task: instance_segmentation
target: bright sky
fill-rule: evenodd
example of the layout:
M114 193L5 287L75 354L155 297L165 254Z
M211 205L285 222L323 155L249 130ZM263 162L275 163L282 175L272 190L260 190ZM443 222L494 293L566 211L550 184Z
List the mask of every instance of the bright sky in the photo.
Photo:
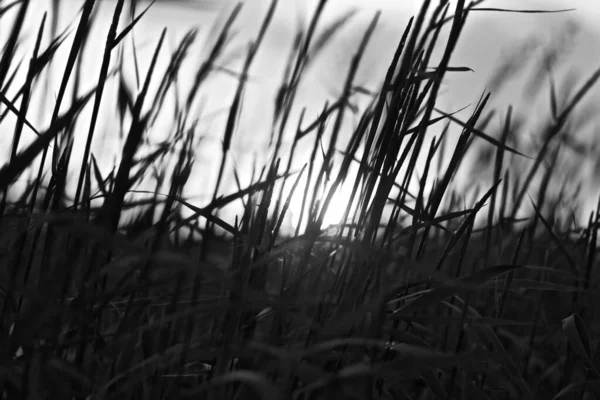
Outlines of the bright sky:
M596 40L600 18L600 6L597 0L488 0L481 7L532 9L549 9L578 8L573 12L566 14L541 15L482 12L472 13L463 36L455 53L452 64L471 67L475 73L449 75L446 90L449 94L439 105L449 111L476 102L489 83L490 74L518 44L522 44L527 37L534 37L536 45L543 46L559 40L563 34L566 20L583 21L584 27L564 55L580 69L578 83L600 64L600 40ZM374 88L384 74L391 56L411 14L420 6L420 0L329 0L323 24L355 6L361 11L354 17L354 23L345 28L323 55L316 69L306 78L309 83L300 94L298 102L308 106L308 117L314 117L325 101L339 93L341 66L347 65L365 28L377 9L383 11L378 28L371 42L368 55L359 72L359 83ZM242 117L242 123L252 134L238 135L232 154L240 165L244 165L252 159L251 149L258 149L266 138L260 134L270 122L263 117L269 115L274 91L280 81L281 72L299 15L308 16L318 0L280 0L275 19L257 60L250 85L246 94L246 113ZM135 33L143 76L163 26L167 26L170 34L167 47L169 54L183 34L193 27L199 27L200 41L216 34L215 19L222 22L224 14L217 19L218 13L203 11L198 7L179 7L157 3L143 19ZM235 28L238 32L234 46L244 46L249 38L254 37L270 0L247 0ZM89 47L86 56L90 73L88 87L95 81L113 8L114 0L104 0L101 12L101 18L91 39L98 42ZM218 112L229 105L230 97L227 91L233 89L235 81L226 75L213 80L207 91L210 95L204 113ZM209 127L202 133L208 137L198 156L199 169L206 169L219 160L212 155L219 153L221 130ZM512 82L512 88L496 92L493 98L503 111L508 104L519 104L523 82ZM37 27L48 0L33 0L29 17L31 24L30 38L34 38ZM77 11L76 7L71 7L61 16L63 24L73 21ZM225 9L231 9L232 0L217 2ZM67 45L56 59L66 60ZM98 142L97 154L100 158L105 145ZM9 27L2 23L0 35L5 35ZM186 67L188 73L198 67L192 63ZM107 125L98 130L98 135L110 125L110 121L103 121ZM58 78L52 86L53 93L58 90ZM524 56L535 58L537 53L533 51ZM167 52L163 50L163 60L168 60ZM206 183L198 186L206 189Z

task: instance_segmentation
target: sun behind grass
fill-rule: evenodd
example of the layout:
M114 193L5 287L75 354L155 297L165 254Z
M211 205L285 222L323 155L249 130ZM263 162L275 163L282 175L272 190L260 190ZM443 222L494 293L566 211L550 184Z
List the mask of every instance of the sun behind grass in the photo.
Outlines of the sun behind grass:
M147 399L198 398L205 399L496 399L597 398L600 361L598 294L597 230L600 225L600 208L593 211L586 226L578 226L573 218L562 218L564 204L575 205L578 197L556 170L569 117L600 77L600 69L584 79L568 96L560 97L550 78L550 116L538 148L524 155L515 139L522 133L511 108L504 112L499 132L493 133L487 93L482 95L466 122L438 110L436 103L446 72L465 72L449 62L471 10L483 1L425 3L420 14L408 22L379 90L365 108L352 104L357 91L356 75L380 16L376 14L356 45L340 90L309 126L293 119L299 83L330 39L348 20L343 17L324 27L321 18L328 1L320 0L307 24L300 24L275 102L269 160L257 160L249 174L230 161L239 118L254 60L266 35L279 2L273 1L244 55L240 71L226 70L237 79L216 155L220 163L202 205L194 205L183 196L198 156L196 103L215 71L222 72L240 5L233 8L203 62L197 65L193 80L180 85L178 72L195 39L191 32L166 56L164 30L149 61L123 57L119 52L138 20L122 21L125 1L115 2L113 24L108 29L96 86L87 92L80 90L81 56L94 17L94 0L85 0L71 42L53 41L45 48L46 16L41 22L29 65L14 58L30 2L0 3L0 20L13 8L13 29L4 40L0 61L1 121L13 135L8 160L0 170L0 340L0 392L4 398ZM70 46L47 128L36 127L27 119L31 96L40 96L38 79L59 46ZM102 103L113 103L116 142L121 144L114 166L100 165L92 150ZM454 178L464 169L475 140L493 149L478 160L488 177L458 189ZM156 116L173 113L166 140L155 141L149 131ZM291 168L299 140L312 137L312 152L298 171ZM122 64L131 62L140 85L127 84ZM289 155L282 146L289 127L298 126ZM15 192L16 180L31 173L25 189ZM160 56L170 59L164 74L156 71ZM26 145L21 137L26 125L36 137ZM20 67L28 70L23 82L9 74ZM79 160L75 161L74 141L85 141ZM351 112L359 121L351 130L343 123ZM283 223L291 215L297 225L287 234ZM460 127L460 133L448 140L450 122ZM433 126L445 125L439 136L426 135ZM232 217L223 211L234 206L241 210ZM186 100L166 107L166 98ZM115 79L117 91L102 90ZM548 189L553 184L567 189L554 193ZM533 210L522 216L525 203Z

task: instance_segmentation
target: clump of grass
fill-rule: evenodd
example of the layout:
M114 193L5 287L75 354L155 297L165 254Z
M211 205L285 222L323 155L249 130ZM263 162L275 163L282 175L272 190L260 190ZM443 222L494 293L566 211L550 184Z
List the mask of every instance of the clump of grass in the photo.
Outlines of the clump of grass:
M271 132L271 158L255 164L251 182L245 185L228 161L250 71L278 5L273 0L255 38L250 40L225 125L219 170L207 204L199 207L184 197L199 144L192 106L221 60L241 5L234 8L176 110L167 139L149 146L148 131L163 110L171 92L179 92L178 73L195 40L194 31L183 37L162 77L156 71L157 58L166 56L162 33L135 93L128 89L122 66L128 61L119 50L144 13L132 5L130 23L122 27L123 0L116 3L96 86L87 93L80 94L81 59L95 15L94 0L84 1L48 127L39 130L29 121L31 99L39 93L40 78L66 37L56 34L46 49L40 46L47 29L44 15L28 67L14 58L30 1L26 0L0 6L0 19L13 10L12 31L3 44L0 71L1 121L16 115L9 158L0 170L2 244L0 294L2 361L0 391L5 398L111 398L312 399L593 398L598 395L599 364L595 302L597 289L596 246L600 207L590 214L587 226L578 227L565 203L578 201L577 191L566 183L552 196L549 189L557 185L556 161L563 149L569 117L600 76L598 71L584 81L569 99L559 102L555 84L550 80L551 115L536 154L519 150L514 111L509 107L498 134L490 134L493 114L485 109L491 94L484 94L466 122L436 107L445 73L466 71L449 63L469 13L481 3L458 1L453 10L445 0L433 7L428 1L406 27L379 90L364 109L354 108L353 98L366 91L354 82L380 15L375 15L354 51L339 97L327 103L315 121L291 120L305 71L350 14L325 27L320 20L327 1L319 1L308 25L299 29L276 99ZM114 100L124 142L115 167L105 177L92 150L101 103ZM483 152L477 160L489 176L463 191L455 180L471 153ZM325 227L324 220L335 193L344 184L352 189L340 223ZM303 200L296 232L284 233L281 228L294 196ZM296 151L310 141L311 156L300 170L293 170ZM243 212L231 221L219 214L231 204L241 204ZM86 137L81 165L74 164L73 144ZM24 191L15 191L15 181L26 173L33 174ZM17 90L13 71L28 68L28 76ZM232 174L238 190L223 195L224 183ZM359 123L346 133L348 113L357 114ZM449 140L450 122L462 128L457 140ZM109 99L108 83L117 79L117 99ZM26 127L37 134L32 143L22 144ZM431 126L445 124L440 136L427 135ZM292 129L296 133L287 153L285 135ZM524 174L510 167L519 161L528 166ZM141 190L143 180L154 182L155 191ZM70 100L66 88L73 79L76 87ZM92 107L90 119L80 117L84 107ZM433 59L433 49L442 49L440 60ZM74 193L68 191L70 181L76 182ZM156 94L148 89L158 80Z

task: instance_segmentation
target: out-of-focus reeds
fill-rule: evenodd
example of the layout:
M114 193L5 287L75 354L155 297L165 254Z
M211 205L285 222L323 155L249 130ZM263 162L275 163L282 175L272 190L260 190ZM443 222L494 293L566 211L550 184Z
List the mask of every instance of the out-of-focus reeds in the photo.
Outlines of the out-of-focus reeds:
M319 1L308 24L299 28L274 102L268 159L257 159L248 184L229 155L239 122L253 65L279 4L273 0L255 37L249 39L241 69L234 73L238 83L228 110L215 185L205 188L209 200L201 207L184 196L202 142L197 136L197 99L223 60L241 5L234 7L191 81L179 80L180 67L195 44L196 32L188 32L169 56L163 30L147 66L123 55L122 46L144 14L143 8L116 1L95 87L81 92L82 56L95 15L95 0L83 0L77 24L67 36L47 27L47 16L40 22L33 51L27 63L15 58L30 1L0 2L0 22L13 26L2 43L0 63L0 125L12 141L7 160L0 169L0 343L1 349L0 388L3 398L144 399L503 399L596 398L600 392L596 250L600 207L591 213L586 226L576 224L580 198L576 170L559 170L571 136L570 118L600 77L600 70L584 79L563 99L550 73L548 86L550 113L536 149L521 149L518 137L523 115L511 107L501 114L501 127L486 106L491 93L484 93L466 121L436 105L445 74L468 71L449 62L468 17L484 1L424 3L420 13L410 20L391 60L378 92L372 92L354 82L380 16L376 14L355 47L350 63L338 72L344 76L342 89L313 121L303 113L297 121L297 92L307 69L351 15L324 26L321 21L327 0ZM32 98L44 95L44 74L59 47L71 45L46 128L30 122ZM99 165L92 144L103 136L123 134L122 145L114 166ZM147 132L170 102L173 123L164 140L152 141ZM98 132L102 104L112 102L119 132ZM135 66L138 84L130 85L122 69L127 62ZM456 175L477 168L469 185L456 185ZM220 212L235 203L244 211L232 220ZM299 147L310 149L301 169L294 169ZM284 229L292 204L299 215L294 227ZM324 223L332 206L341 217L337 224ZM170 60L162 76L155 68L160 57ZM372 98L365 108L354 105L356 96ZM333 199L342 187L349 194L344 203ZM448 138L451 124L461 127L458 138ZM75 163L75 141L86 145ZM427 135L433 126L444 126L438 136ZM17 70L28 70L24 82L15 78ZM24 132L32 131L36 138L24 143ZM15 190L17 180L26 180L25 190ZM284 136L289 130L296 132L290 144ZM127 26L121 23L126 12L132 13ZM348 116L358 121L349 132ZM117 93L104 89L116 81ZM41 46L50 29L51 42Z

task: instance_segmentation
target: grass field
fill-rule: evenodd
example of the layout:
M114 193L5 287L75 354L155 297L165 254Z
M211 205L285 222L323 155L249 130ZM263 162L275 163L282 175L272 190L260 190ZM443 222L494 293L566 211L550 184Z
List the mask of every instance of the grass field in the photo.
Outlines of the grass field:
M298 102L298 87L318 56L349 19L346 15L325 26L320 22L327 2L320 0L306 25L298 30L274 99L267 157L257 157L250 169L238 165L230 153L240 129L239 117L242 107L262 107L245 94L256 56L269 30L278 2L273 0L259 29L242 50L241 70L227 69L228 46L241 5L232 9L191 80L179 77L180 68L195 47L195 33L186 34L172 53L166 51L164 30L147 63L122 51L146 7L115 1L113 22L106 32L99 73L92 89L83 88L81 54L90 44L87 34L96 17L94 0L84 0L67 42L45 15L34 34L36 46L25 61L14 57L22 39L29 1L0 2L0 23L12 26L0 40L0 128L10 142L0 174L0 392L5 399L589 399L600 396L600 324L597 250L600 209L586 210L590 183L581 170L586 146L577 145L577 129L595 117L578 109L596 87L600 69L566 85L558 83L548 63L537 92L546 98L547 113L534 140L522 142L526 114L513 107L498 111L487 107L493 93L484 92L465 121L437 105L446 74L469 73L469 67L450 62L470 12L484 1L425 2L419 14L410 20L391 60L376 92L355 82L380 16L376 14L352 50L351 62L334 72L343 80L342 90L312 119ZM236 79L218 149L209 155L219 160L215 175L196 183L190 172L201 160L198 105L217 70ZM64 66L58 92L48 94L45 79L51 61ZM113 166L99 160L94 151L109 142L120 144ZM204 186L206 201L199 207L184 195L188 186ZM42 127L30 121L39 104L48 104L49 123ZM157 120L171 121L160 141L148 134ZM69 46L66 60L52 59L61 46ZM166 71L156 72L157 59L168 60ZM115 129L98 129L103 118L115 124ZM510 78L498 73L495 88Z

